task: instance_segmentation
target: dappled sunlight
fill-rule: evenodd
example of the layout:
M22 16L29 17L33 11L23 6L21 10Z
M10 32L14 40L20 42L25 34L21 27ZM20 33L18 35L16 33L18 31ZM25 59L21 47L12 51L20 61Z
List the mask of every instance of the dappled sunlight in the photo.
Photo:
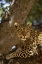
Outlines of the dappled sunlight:
M5 8L10 6L10 3L6 3L6 4L2 6Z
M6 0L2 0L1 2L0 0L0 23L2 23L1 20L2 22L2 18L5 14L7 11L9 14L8 10L9 12L9 7L11 4L11 0L10 2L6 2Z
M11 6L14 4L15 0L12 0Z
M14 21L13 18L14 20L14 16L12 16L9 22L9 26L12 26Z

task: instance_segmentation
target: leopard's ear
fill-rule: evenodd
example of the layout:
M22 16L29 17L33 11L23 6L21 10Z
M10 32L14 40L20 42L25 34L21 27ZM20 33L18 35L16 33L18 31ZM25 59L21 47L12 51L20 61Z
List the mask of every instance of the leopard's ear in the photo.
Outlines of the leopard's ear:
M32 23L30 23L29 26L32 26Z
M26 26L30 27L32 26L32 23L31 23Z
M14 25L15 28L17 29L19 27L19 23L15 22Z

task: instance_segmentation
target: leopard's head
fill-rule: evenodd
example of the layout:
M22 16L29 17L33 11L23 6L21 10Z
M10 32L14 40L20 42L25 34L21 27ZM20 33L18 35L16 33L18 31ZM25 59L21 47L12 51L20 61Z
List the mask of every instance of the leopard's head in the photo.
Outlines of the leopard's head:
M24 41L28 38L30 38L30 29L29 31L30 27L31 26L25 25L19 25L18 23L14 23L15 29L16 27L17 35L22 41Z

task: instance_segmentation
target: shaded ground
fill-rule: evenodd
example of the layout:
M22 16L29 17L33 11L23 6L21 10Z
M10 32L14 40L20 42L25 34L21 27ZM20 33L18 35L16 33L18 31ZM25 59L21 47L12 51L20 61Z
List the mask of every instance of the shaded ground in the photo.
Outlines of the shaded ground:
M9 64L42 64L42 62L41 61L37 61L36 58L30 57L32 58L25 58L27 59L22 58L22 59L20 58L16 58L12 59L9 61L4 62L4 64L8 63Z

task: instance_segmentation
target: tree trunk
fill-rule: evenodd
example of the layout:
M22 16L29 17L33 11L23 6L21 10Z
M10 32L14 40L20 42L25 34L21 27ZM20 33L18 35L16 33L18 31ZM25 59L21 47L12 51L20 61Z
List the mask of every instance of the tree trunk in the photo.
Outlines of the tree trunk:
M10 8L9 13L10 11L11 18L13 15L13 22L20 22L18 23L23 24L25 21L27 17L28 14L29 16L29 13L32 7L35 2L35 0L15 0L15 1Z
M17 44L19 42L19 38L18 38L14 28L13 29L14 23L15 22L17 22L21 24L25 23L25 21L27 17L27 16L29 13L32 7L36 0L17 0L13 1L9 9L9 12L8 10L3 18L2 22L5 22L1 24L0 31L0 52L3 52L1 53L9 51L12 46Z

